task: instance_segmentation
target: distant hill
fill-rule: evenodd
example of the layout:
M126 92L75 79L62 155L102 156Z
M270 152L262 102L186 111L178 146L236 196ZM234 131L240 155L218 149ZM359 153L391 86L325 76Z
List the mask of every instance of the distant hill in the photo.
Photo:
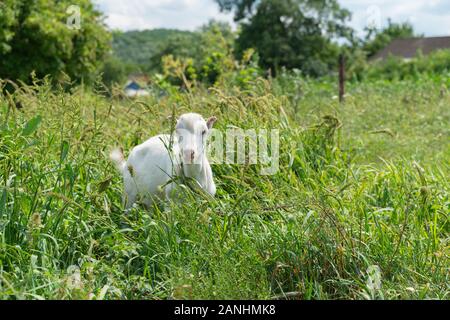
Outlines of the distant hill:
M153 30L118 32L113 32L113 43L112 45L115 56L125 63L137 64L144 67L149 65L151 57L155 55L159 49L167 43L168 39L175 37L184 37L188 38L193 36L194 32L166 29L153 29Z

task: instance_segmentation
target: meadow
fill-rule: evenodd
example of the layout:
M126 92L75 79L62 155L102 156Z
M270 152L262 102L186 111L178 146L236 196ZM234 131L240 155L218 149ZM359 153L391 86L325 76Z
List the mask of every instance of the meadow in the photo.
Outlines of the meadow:
M337 87L333 81L305 79L291 75L271 80L257 79L246 90L224 85L208 89L201 87L131 100L105 96L100 88L94 90L77 87L71 90L54 89L45 81L29 86L19 86L13 95L0 95L0 299L449 299L449 226L450 90L432 78L398 81L376 80L349 84L345 103L340 104L336 98ZM259 165L212 165L218 192L213 200L184 187L187 201L157 206L149 211L139 207L126 216L121 203L122 187L121 178L107 158L112 147L122 146L126 154L133 146L158 133L171 131L170 116L191 111L219 117L215 127L224 131L227 127L280 129L280 169L275 175L260 176Z

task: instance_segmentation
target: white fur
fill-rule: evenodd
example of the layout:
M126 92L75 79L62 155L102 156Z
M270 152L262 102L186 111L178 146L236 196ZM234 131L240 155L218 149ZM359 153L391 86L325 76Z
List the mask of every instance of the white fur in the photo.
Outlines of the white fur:
M216 119L212 117L206 122L200 114L189 113L181 116L177 122L176 129L173 139L172 153L169 153L170 135L166 134L152 137L143 143L133 148L126 162L122 150L116 149L109 156L123 176L124 186L124 200L125 208L128 209L137 201L138 195L142 203L149 207L155 198L166 199L173 197L173 190L177 183L169 180L180 175L183 169L184 176L195 179L204 190L214 196L216 191L211 168L206 155L206 138L209 130Z

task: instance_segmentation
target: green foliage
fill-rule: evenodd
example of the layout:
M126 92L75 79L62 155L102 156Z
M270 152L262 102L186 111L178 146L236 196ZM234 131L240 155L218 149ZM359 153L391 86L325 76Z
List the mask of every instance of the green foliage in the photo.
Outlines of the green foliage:
M0 54L5 54L11 51L12 48L10 44L11 40L14 35L14 28L17 23L18 10L19 2L15 0L5 0L0 3Z
M136 72L135 65L125 63L121 60L115 56L110 54L105 59L101 70L102 76L102 81L108 88L112 88L114 84L123 85L127 79L128 75L134 71Z
M367 33L365 38L363 41L362 49L366 52L368 57L371 57L390 44L393 40L398 39L410 38L415 36L413 26L407 22L398 24L392 22L389 18L388 22L388 26L380 31L373 29L366 29Z
M25 125L22 131L22 135L25 136L27 136L34 132L37 128L42 120L42 117L39 115L29 120Z
M259 54L261 66L265 69L270 68L274 74L282 67L290 69L296 68L300 69L306 74L317 76L324 75L337 65L338 46L331 41L337 37L348 37L351 30L345 25L349 18L350 14L347 10L341 8L337 1L281 0L245 1L247 0L225 1L218 1L223 10L235 11L235 20L241 21L241 31L237 40L237 53L241 54L245 49L254 48Z
M405 61L402 57L391 56L385 60L368 60L366 59L381 50L393 40L399 38L406 38L414 36L414 31L412 26L408 23L398 24L392 23L389 19L388 27L378 33L376 30L367 30L367 36L361 43L350 46L343 46L342 50L346 57L346 64L347 78L350 80L362 81L366 79L377 80L397 80L412 79L419 80L425 76L436 78L437 83L447 78L450 70L450 50L439 50L425 56L419 51L413 59Z
M168 82L168 84L173 85L179 87L183 86L190 87L190 83L187 81L191 80L192 81L196 79L197 75L195 67L193 65L193 60L189 58L185 59L180 59L174 58L172 55L162 56L162 64L163 72L161 81Z
M153 58L157 59L161 58L162 63L163 75L171 84L178 85L183 84L187 86L186 80L191 81L197 80L207 85L215 85L233 76L233 72L237 69L237 64L234 59L233 52L234 34L228 24L212 22L204 26L195 34L197 38L195 42L191 43L185 43L179 39L170 39L164 49Z
M241 88L246 89L250 89L252 85L254 85L259 77L262 76L262 72L259 66L259 55L252 49L247 49L243 54L242 60L240 62L237 67L237 69L234 73L234 78L232 82Z
M379 81L350 84L345 105L337 103L335 82L305 80L296 73L286 72L270 82L258 78L249 92L233 87L218 87L208 90L199 86L161 98L155 95L135 101L109 99L80 88L72 92L52 91L48 82L18 88L13 97L0 95L0 299L264 299L284 296L288 291L295 299L448 299L449 169L449 91L429 79L388 83ZM272 176L259 175L260 165L212 165L219 192L214 200L206 199L186 189L186 200L147 211L139 207L124 216L121 204L122 180L108 159L110 148L121 144L126 151L154 134L170 131L171 123L167 119L174 105L176 115L189 111L218 116L217 128L223 130L228 127L280 129L280 171ZM370 269L380 269L381 287L370 286ZM16 109L13 100L26 105L26 113Z
M30 71L37 73L28 86L0 80L0 299L257 299L282 298L288 293L296 299L449 299L448 272L450 121L450 52L442 51L404 63L397 58L369 66L363 46L345 49L352 81L348 83L345 104L338 103L336 81L325 77L310 80L303 75L323 75L333 68L339 48L330 42L333 35L345 35L347 14L335 1L253 0L218 0L224 9L235 11L237 21L244 21L238 43L239 61L234 57L235 33L225 24L212 22L192 34L169 31L114 33L115 55L105 55L107 35L89 1L78 1L85 15L80 31L71 30L64 26L66 1L26 1L4 0L0 4L0 76L28 80ZM171 131L171 115L192 112L217 116L216 128L224 132L228 127L280 130L279 171L271 176L260 175L261 164L213 164L218 191L214 199L206 198L185 187L185 201L166 204L146 210L139 206L124 216L122 205L122 180L108 159L109 150L118 144L129 150L152 135ZM160 71L151 78L167 93L163 96L155 89L150 95L133 100L105 97L80 86L67 91L51 85L49 74L64 82L66 72L72 79L85 80L101 71L107 86L122 82L128 73L137 69ZM274 67L278 77L263 79L259 65ZM370 286L372 269L380 270L381 287ZM386 41L381 35L366 47L375 49ZM391 26L388 36L395 36L408 28ZM321 14L321 20L304 15L305 8ZM17 88L12 94L2 90L7 85ZM24 52L34 59L24 60Z
M217 52L213 52L211 55L207 56L207 57L203 66L202 67L202 71L201 75L203 80L204 78L206 82L212 84L216 83L220 76L224 72L223 68L223 64L222 61L223 61L225 57L223 53Z
M367 59L367 53L358 47L344 47L342 50L345 60L346 77L350 80L354 80L359 81L363 79L366 75L367 71L370 67L370 63Z
M200 79L201 79L208 84L214 85L228 72L233 71L235 66L233 53L234 35L229 25L219 24L214 22L210 22L209 25L203 26L201 34L198 61L198 69L201 70Z
M437 51L425 56L419 53L415 58L407 61L405 61L400 57L391 56L386 60L373 62L369 64L363 61L359 61L359 64L354 61L352 66L349 71L349 75L350 79L376 79L397 80L414 79L419 80L425 75L431 77L436 77L436 79L447 79L450 72L450 50L439 50Z
M184 50L189 51L196 39L196 34L192 32L167 29L152 29L154 30L132 31L123 32L117 31L113 31L113 41L112 46L115 57L124 63L135 66L135 68L144 71L161 71L161 60L162 56L172 54L173 56L175 52L180 52Z
M30 74L34 72L37 78L42 78L49 74L56 80L62 80L67 74L72 80L88 82L94 80L98 69L104 56L109 48L109 34L101 21L102 17L89 0L77 1L76 5L81 9L81 22L80 29L69 28L66 23L71 14L66 11L74 2L66 0L62 1L48 0L29 1L19 0L9 0L0 2L0 77L31 82Z

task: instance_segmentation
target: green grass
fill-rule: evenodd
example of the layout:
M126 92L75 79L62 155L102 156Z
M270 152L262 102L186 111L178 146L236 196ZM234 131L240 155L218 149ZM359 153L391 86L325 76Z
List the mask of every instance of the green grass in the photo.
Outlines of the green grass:
M112 99L81 89L68 93L53 91L45 84L23 88L15 93L14 101L21 101L22 109L15 109L12 97L0 96L0 299L168 299L267 299L289 295L299 299L449 299L449 116L450 92L425 79L419 82L367 83L350 85L346 104L340 105L333 97L336 88L330 83L304 82L292 87L290 83L258 81L249 93L227 88L178 93L159 99L152 97L140 102ZM126 217L121 206L122 181L107 158L112 146L121 145L126 150L157 133L169 131L172 108L179 114L190 110L218 117L217 128L224 129L230 124L244 128L280 128L280 171L274 176L259 176L259 165L213 165L218 190L217 197L211 201L186 189L187 200L151 210L135 209ZM369 287L369 271L375 265L381 272L381 288Z

